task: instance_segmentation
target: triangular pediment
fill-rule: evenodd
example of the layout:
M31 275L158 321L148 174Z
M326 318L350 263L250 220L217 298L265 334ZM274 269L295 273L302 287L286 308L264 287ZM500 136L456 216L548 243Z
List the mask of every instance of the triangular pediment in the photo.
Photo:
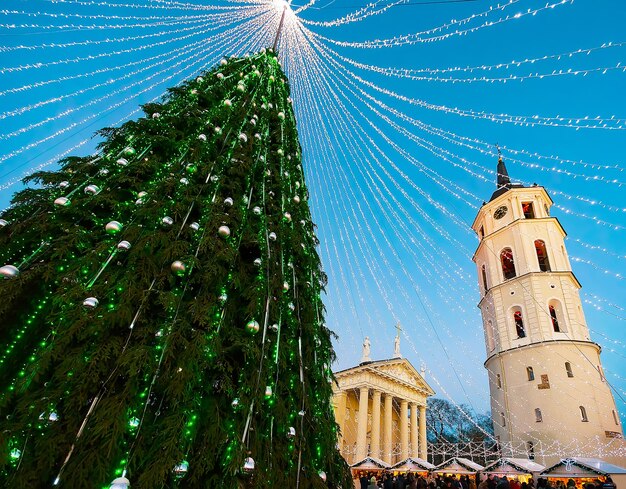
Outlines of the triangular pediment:
M431 396L435 394L433 390L408 360L404 358L384 360L363 363L355 367L335 373L335 376L341 385L342 379L356 375L362 372L366 371L375 376L395 382L399 384L403 384L420 391L427 396Z

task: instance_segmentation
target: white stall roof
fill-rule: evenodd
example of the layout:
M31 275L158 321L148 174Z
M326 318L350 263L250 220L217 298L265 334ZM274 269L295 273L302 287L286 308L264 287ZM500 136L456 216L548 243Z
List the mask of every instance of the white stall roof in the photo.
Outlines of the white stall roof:
M606 462L602 460L593 458L573 457L572 458L564 459L558 463L544 470L540 475L543 477L562 477L573 478L592 477L600 475L626 474L626 469Z
M390 468L389 464L379 459L372 457L367 457L362 460L351 465L352 468L359 469L368 470L381 469L385 469Z
M437 466L435 472L438 473L465 474L472 474L484 470L484 467L466 458L457 457L448 460Z
M483 472L492 473L505 473L518 475L531 474L545 470L545 466L539 464L529 459L520 458L504 457L486 466Z
M431 470L435 469L435 466L427 461L419 458L408 458L392 466L391 469L396 470L403 472L420 471L424 471Z

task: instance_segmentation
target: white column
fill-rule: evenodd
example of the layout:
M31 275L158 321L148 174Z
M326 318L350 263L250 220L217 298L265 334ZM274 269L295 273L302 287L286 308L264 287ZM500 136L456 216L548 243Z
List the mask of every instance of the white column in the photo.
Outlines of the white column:
M416 402L411 402L411 416L410 420L411 424L411 449L410 456L415 458L419 457L418 442L418 420L419 416L418 411L418 406Z
M400 426L401 448L401 460L408 458L408 437L409 433L408 428L408 404L407 400L401 400L400 407Z
M372 412L372 422L370 450L370 455L376 458L381 458L380 449L380 440L381 436L380 429L380 419L381 397L381 391L377 390L373 391Z
M360 388L359 401L359 413L357 423L357 441L355 462L363 460L367 455L367 432L368 410L368 388L365 387Z
M392 455L392 442L393 438L392 431L393 396L389 394L385 394L384 417L384 437L383 456L383 460L389 464L393 464Z
M419 428L419 458L427 461L427 446L426 423L426 405L420 407Z
M347 400L347 391L341 391L336 394L336 420L339 427L338 442L340 453L342 453L343 449L343 441L345 434L345 416Z

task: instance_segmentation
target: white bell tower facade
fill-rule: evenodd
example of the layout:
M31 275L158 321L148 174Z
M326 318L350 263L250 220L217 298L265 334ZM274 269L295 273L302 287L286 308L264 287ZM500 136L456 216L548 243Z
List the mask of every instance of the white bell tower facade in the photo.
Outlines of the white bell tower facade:
M501 443L503 455L535 458L541 463L569 455L598 457L603 448L622 437L622 428L610 387L605 379L600 358L601 346L591 341L579 294L580 284L572 271L564 243L566 233L556 218L550 216L551 199L544 188L539 186L525 187L511 182L501 158L498 163L497 189L489 201L481 207L472 226L480 241L473 259L477 266L481 299L478 305L482 313L487 353L486 367L488 371L491 396L491 410L495 433Z

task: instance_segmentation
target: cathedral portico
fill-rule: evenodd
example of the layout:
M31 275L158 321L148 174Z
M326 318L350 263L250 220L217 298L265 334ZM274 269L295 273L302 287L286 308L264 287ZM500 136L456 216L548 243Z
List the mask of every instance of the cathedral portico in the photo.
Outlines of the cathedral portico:
M334 373L338 383L334 388L334 402L336 419L341 431L339 445L342 454L350 464L357 462L368 456L382 460L390 464L412 457L427 459L426 434L426 399L435 393L424 380L421 374L405 359L398 355L399 348L396 344L396 358L385 360L364 362L355 367ZM365 341L364 348L365 357L369 357L369 342Z

